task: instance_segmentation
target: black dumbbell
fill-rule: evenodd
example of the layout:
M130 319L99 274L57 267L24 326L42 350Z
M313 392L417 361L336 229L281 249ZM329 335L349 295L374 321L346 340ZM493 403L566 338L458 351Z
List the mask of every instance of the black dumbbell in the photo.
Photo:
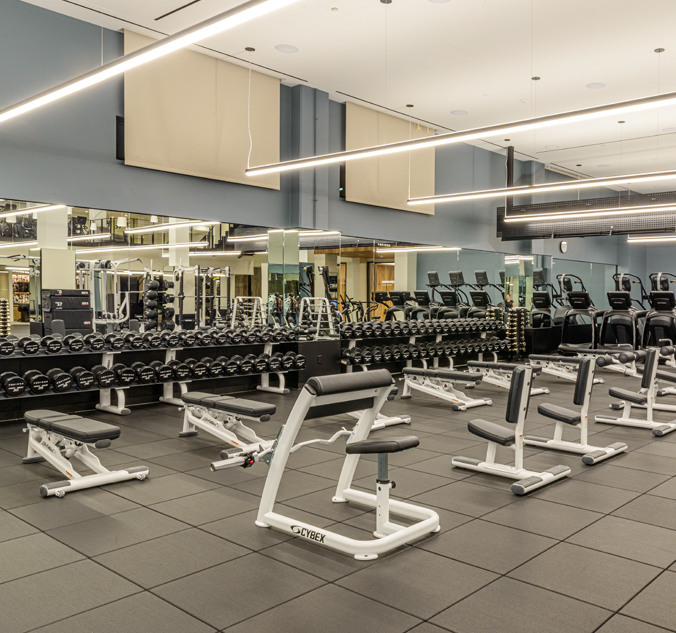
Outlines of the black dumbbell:
M0 374L0 383L6 395L10 397L16 397L22 395L26 389L26 382L22 377L17 375L15 372L8 371Z
M63 341L63 345L71 352L78 352L83 350L85 344L82 335L78 333L79 334L71 334L64 337Z
M132 363L131 368L135 373L137 381L142 384L149 384L155 382L155 372L153 368L140 361L135 361L137 362Z
M69 373L73 379L76 386L80 389L89 389L94 387L97 381L95 375L90 371L80 366L78 366L71 369Z
M197 343L201 346L210 346L212 343L212 335L208 332L197 331L196 335L196 339Z
M100 351L104 348L106 343L102 336L98 333L93 333L85 336L84 339L85 344L89 347L91 351Z
M381 363L383 360L383 352L382 347L378 346L374 346L371 351L372 351L372 361L375 363Z
M196 338L195 334L189 331L182 331L178 333L180 345L184 347L190 347L194 346L196 342Z
M345 348L342 352L342 357L346 364L353 365L357 365L362 364L363 361L361 348L355 347L351 348ZM295 363L292 357L288 356L284 356L282 360L282 368L287 371L295 367Z
M228 345L228 337L225 331L219 331L212 334L212 344L220 346Z
M159 360L155 360L148 365L154 370L156 379L157 381L162 383L172 381L174 377L174 374L172 368Z
M15 343L7 338L2 339L4 340L0 340L0 356L9 356L15 353Z
M17 347L22 351L24 355L34 355L38 353L40 349L40 345L39 342L30 337L21 337L17 343Z
M393 345L389 347L391 355L392 361L396 361L397 362L401 360L402 358L402 353L400 345Z
M163 331L160 335L164 345L169 348L175 348L180 346L181 342L180 338L177 333L175 333L168 331Z
M32 369L24 373L23 378L29 390L32 394L39 395L46 392L50 387L50 379L38 370Z
M102 365L96 365L91 370L95 377L100 387L105 388L111 387L114 383L116 378L115 373L111 370Z
M224 367L222 363L209 357L201 358L201 362L208 368L208 373L210 377L217 377L222 375Z
M244 362L252 363L251 364L251 371L248 373L258 373L256 364L257 358L255 354L247 354L244 358Z
M276 372L281 371L282 367L282 361L283 355L279 352L274 352L270 357L268 361L268 370L271 372Z
M236 363L238 368L238 373L243 375L247 375L252 373L254 368L253 363L250 359L244 358L240 355L236 355L231 357L230 361Z
M191 372L190 367L186 364L175 359L168 362L167 364L172 370L174 379L178 381L184 381L188 380L191 376Z
M127 386L133 383L136 379L136 372L122 363L117 363L112 366L112 370L115 374L117 383L123 386Z
M124 347L125 343L125 339L119 335L115 333L109 333L104 338L105 343L113 350L120 350Z
M192 358L187 359L184 363L189 366L192 377L198 379L207 377L208 371L207 365L202 362Z
M228 376L232 376L237 375L239 371L239 367L237 362L230 359L224 356L219 356L215 362L220 362L223 366L223 375Z
M144 344L144 340L138 333L134 332L128 332L124 334L124 340L126 344L129 348L134 350L142 348Z
M149 349L155 349L161 347L163 342L163 338L155 332L149 331L144 333L142 337L142 341L146 344Z
M73 386L73 379L71 375L59 368L53 368L45 372L50 381L53 389L58 392L64 392L70 390Z

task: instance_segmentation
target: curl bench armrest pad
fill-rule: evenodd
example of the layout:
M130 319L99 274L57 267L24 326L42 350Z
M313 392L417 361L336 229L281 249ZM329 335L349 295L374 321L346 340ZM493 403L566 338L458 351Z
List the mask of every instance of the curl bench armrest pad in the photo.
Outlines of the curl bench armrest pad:
M496 423L480 419L476 419L468 423L468 428L469 432L480 437L499 444L506 446L512 445L515 440L515 432L512 430Z
M378 439L369 439L346 444L346 454L376 454L400 452L419 446L419 439L414 436L401 437Z
M339 394L379 388L391 386L394 382L389 371L385 369L379 369L373 371L345 374L332 375L310 378L306 383L304 388L314 395L318 396Z
M626 400L632 403L637 404L646 404L648 399L647 395L646 395L620 388L614 387L609 389L609 395L619 399Z
M548 403L543 403L538 406L538 413L543 416L572 425L579 424L581 421L581 413L573 411L560 406Z

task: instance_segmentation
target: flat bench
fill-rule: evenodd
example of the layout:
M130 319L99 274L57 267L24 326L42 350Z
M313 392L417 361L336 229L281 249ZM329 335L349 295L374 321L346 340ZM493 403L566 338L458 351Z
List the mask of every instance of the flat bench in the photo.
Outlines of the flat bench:
M33 410L25 413L24 418L27 423L38 427L46 431L50 431L79 442L94 444L107 440L111 441L120 437L121 432L119 427L95 420L81 417L82 416L64 414L48 410Z
M276 412L276 406L271 404L245 399L202 392L188 392L181 396L182 401L189 405L194 405L255 419L261 422L267 422Z
M452 382L461 382L471 384L479 384L483 379L483 375L478 372L467 372L435 368L431 369L411 368L403 368L403 375L421 376L431 378L438 378Z

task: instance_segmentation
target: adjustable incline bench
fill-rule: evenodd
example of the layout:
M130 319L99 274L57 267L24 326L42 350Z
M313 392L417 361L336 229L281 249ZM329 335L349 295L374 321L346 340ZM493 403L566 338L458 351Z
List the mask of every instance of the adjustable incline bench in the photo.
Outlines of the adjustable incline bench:
M261 422L269 421L276 411L276 407L270 404L239 398L202 392L187 392L180 397L185 404L183 427L180 437L196 436L199 428L230 445L224 452L233 456L244 453L250 453L255 450L260 451L270 447L273 442L261 438L250 428L245 425L242 421Z
M528 358L531 366L535 368L540 368L542 372L551 375L574 382L577 380L578 373L577 370L580 363L584 358L580 356L571 357L567 356L532 354ZM594 376L594 384L600 383L604 383L604 379Z
M594 348L586 348L561 344L558 349L561 354L575 354L579 357L594 356L592 357L608 356L613 362L597 366L629 376L635 376L639 375L634 359L623 362L619 359L619 355L625 352L634 352L634 347L628 344L613 346Z
M478 370L483 376L483 382L497 386L506 390L510 390L510 383L512 374L515 369L521 365L514 363L475 361L470 360L467 363L468 368ZM550 389L543 387L531 387L531 396L550 393ZM540 374L542 370L540 367L533 367L533 375L535 376Z
M572 471L569 467L562 465L555 466L542 472L531 471L524 468L524 427L529 403L533 369L528 366L520 366L513 371L511 380L505 420L514 426L514 430L493 422L480 419L473 420L467 424L469 432L488 441L485 460L465 457L453 457L452 466L517 480L510 486L513 494L522 495L567 476ZM498 444L510 448L514 451L514 465L495 463Z
M554 404L543 403L538 406L538 413L545 417L555 420L556 424L553 438L526 435L523 440L526 445L552 449L581 454L583 463L592 465L628 450L626 443L617 442L605 447L592 446L588 444L588 415L596 363L595 359L588 357L581 360L578 366L578 375L573 398L573 403L581 407L579 413ZM580 430L580 439L576 442L563 440L564 425Z
M483 378L482 372L468 372L435 368L430 369L410 368L403 368L403 373L405 380L404 388L401 398L406 399L411 397L411 388L449 402L453 410L459 410L463 411L469 408L485 405L492 405L492 400L488 398L471 398L457 388L457 386L463 386L470 389L480 384Z
M34 410L25 413L24 418L27 423L28 441L27 457L22 460L24 464L47 461L69 479L40 486L40 493L42 497L52 496L63 497L66 493L81 489L134 479L143 480L149 473L149 468L141 466L111 472L103 466L96 455L91 452L89 444L98 449L110 447L112 441L120 436L120 429L115 426L95 420L48 410ZM70 460L74 457L96 474L82 476L76 471Z

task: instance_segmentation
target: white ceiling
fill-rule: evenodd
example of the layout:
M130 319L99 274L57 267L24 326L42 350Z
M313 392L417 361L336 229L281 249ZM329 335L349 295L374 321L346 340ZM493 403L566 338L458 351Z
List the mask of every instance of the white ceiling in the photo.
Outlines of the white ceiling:
M671 0L648 0L619 3L615 0L435 0L393 0L388 6L379 0L299 0L296 4L203 42L203 46L247 62L246 46L255 47L252 60L291 86L301 82L328 92L333 100L367 102L403 113L408 103L414 104L413 114L441 131L459 130L597 105L676 90L676 3ZM488 149L513 144L519 153L591 176L601 176L676 168L676 106L624 115L625 124L618 124L617 117L513 135L510 141L477 142ZM112 29L126 28L157 37L172 34L241 3L236 0L136 0L23 0ZM279 44L295 45L300 51L291 55L274 49ZM584 87L592 81L606 84L601 90ZM452 115L453 110L468 111L464 116ZM665 48L665 53L655 54L654 48ZM162 18L167 13L184 6L180 11Z

